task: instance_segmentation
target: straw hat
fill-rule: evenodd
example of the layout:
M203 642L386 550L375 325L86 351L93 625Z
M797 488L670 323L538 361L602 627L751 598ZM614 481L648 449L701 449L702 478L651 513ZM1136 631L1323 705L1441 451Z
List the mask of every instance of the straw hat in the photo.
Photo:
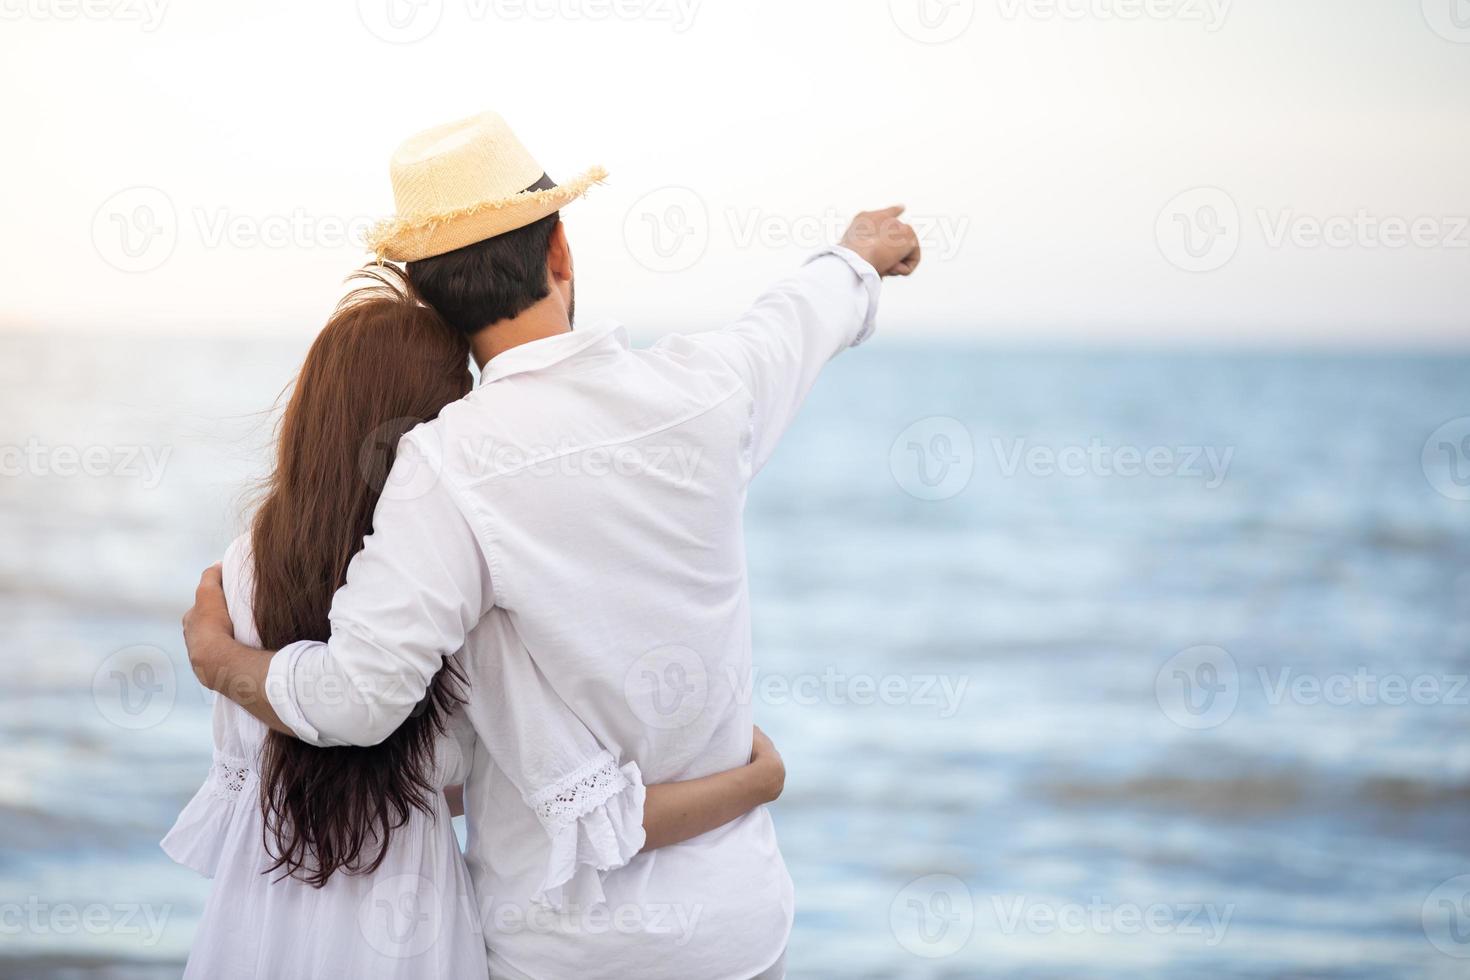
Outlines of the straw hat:
M426 130L406 140L393 154L390 167L397 216L378 223L367 236L367 245L382 259L413 261L439 255L528 225L559 210L608 176L601 167L594 167L564 185L552 183L499 114L488 112Z

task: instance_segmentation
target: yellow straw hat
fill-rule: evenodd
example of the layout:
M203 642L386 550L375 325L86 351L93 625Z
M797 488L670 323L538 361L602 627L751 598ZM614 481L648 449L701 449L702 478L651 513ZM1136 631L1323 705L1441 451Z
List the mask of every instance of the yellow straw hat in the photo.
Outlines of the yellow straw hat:
M367 245L378 257L407 262L436 256L528 225L560 209L608 176L602 167L593 167L566 184L553 184L498 113L488 112L420 132L402 143L391 158L390 171L397 215L378 223L367 236Z

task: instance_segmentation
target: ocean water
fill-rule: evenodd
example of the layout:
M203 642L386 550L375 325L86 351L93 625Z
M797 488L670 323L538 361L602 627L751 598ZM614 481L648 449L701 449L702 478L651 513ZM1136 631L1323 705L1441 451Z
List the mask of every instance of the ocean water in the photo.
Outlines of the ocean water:
M789 960L792 977L1459 977L1470 972L1470 500L1470 358L1427 355L1025 353L879 342L834 363L755 491L747 517L757 646L756 715L787 758L788 785L774 812L799 901ZM110 339L0 334L0 623L0 739L0 977L177 977L208 885L167 861L156 844L207 768L209 703L188 671L176 625L198 575L240 528L240 512L270 436L268 409L304 351L304 341Z

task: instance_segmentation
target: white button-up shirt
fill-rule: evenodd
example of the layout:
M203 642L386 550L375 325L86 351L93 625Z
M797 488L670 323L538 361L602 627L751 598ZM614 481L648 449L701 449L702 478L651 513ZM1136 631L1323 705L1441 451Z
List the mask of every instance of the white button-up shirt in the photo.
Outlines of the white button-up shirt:
M469 679L467 717L476 737L466 787L469 861L495 976L746 979L768 967L785 949L793 911L791 885L764 807L689 842L641 854L642 785L704 776L747 763L752 739L750 619L742 517L749 482L764 465L827 361L872 332L881 281L874 269L849 249L833 248L816 255L726 329L666 338L647 350L632 350L616 324L577 330L516 347L490 360L477 390L403 438L369 534L332 606L330 642L293 644L272 659L268 695L279 716L303 739L317 745L374 744L393 732L423 696L444 657L459 655Z

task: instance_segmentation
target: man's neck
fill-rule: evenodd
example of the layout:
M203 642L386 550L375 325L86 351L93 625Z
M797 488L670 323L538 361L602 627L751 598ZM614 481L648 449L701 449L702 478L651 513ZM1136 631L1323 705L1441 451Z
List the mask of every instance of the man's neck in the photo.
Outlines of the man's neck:
M504 352L527 343L568 332L571 328L565 307L555 292L515 317L500 321L482 329L471 338L472 355L481 369L493 358Z

